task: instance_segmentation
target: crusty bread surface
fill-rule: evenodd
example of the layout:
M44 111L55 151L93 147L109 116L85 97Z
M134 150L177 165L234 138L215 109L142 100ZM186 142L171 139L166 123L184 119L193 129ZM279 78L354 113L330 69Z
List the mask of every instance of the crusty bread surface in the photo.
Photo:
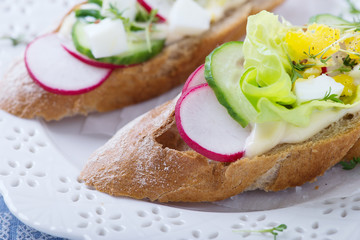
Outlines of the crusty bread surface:
M0 83L0 108L12 114L25 118L41 117L47 120L58 120L64 117L80 114L85 115L93 111L103 112L112 110L143 101L161 94L184 82L192 71L203 62L206 56L218 45L227 41L239 39L245 32L246 20L249 15L264 9L271 10L284 0L248 0L241 7L228 11L225 17L213 24L210 30L199 36L186 38L166 46L161 53L147 62L131 67L114 70L109 78L101 86L90 92L78 95L61 95L48 92L35 84L28 74L23 60L16 62Z
M259 189L267 191L277 191L296 186L313 181L319 176L323 175L325 171L343 159L348 153L356 154L357 146L353 145L359 141L360 133L360 114L353 115L349 114L318 133L306 141L300 143L279 145L266 153L252 158L244 158L231 163L224 163L212 161L190 149L181 138L177 130L174 117L175 99L153 110L133 121L121 130L103 146L92 155L79 176L86 184L94 187L98 190L116 196L127 196L138 199L148 199L161 202L178 201L191 202L214 201L225 199L245 191Z

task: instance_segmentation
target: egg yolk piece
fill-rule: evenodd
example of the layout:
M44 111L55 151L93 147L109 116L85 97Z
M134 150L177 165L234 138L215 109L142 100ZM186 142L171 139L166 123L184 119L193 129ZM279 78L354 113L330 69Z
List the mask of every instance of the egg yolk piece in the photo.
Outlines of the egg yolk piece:
M335 81L344 85L344 88L342 93L341 96L345 96L348 97L353 95L356 91L356 85L355 85L352 77L348 75L344 74L341 74L333 77Z
M313 56L318 54L317 58L326 58L330 56L334 53L339 50L339 44L335 43L340 37L340 30L321 24L317 24L315 23L308 26L306 30L301 29L296 31L289 31L285 37L285 41L288 47L288 51L292 60L301 60L307 58L311 55ZM326 48L330 48L327 51Z
M352 37L345 40L344 42L346 46L346 49L353 53L360 54L360 35L358 35L353 37ZM350 58L354 59L358 59L360 58L359 56L354 54L350 54Z

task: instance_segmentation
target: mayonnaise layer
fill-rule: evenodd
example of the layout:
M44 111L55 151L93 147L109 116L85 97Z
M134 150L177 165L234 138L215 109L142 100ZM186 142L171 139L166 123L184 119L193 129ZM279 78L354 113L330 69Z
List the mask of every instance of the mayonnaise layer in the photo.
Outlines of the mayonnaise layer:
M339 120L347 114L353 114L360 111L360 103L351 108L338 110L330 109L318 111L312 113L310 124L305 127L300 127L284 122L275 122L257 123L253 125L252 130L249 137L247 138L245 146L245 156L250 157L262 154L279 144L286 143L296 143L304 141L310 138L331 124Z

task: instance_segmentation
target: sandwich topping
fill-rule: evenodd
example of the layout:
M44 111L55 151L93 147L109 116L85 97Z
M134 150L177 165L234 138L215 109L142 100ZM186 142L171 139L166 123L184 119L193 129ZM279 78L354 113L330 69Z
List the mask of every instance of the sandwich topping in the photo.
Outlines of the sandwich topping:
M239 156L254 156L262 154L281 143L294 143L306 140L348 113L354 113L360 111L359 96L360 72L360 38L359 23L351 23L339 18L327 14L315 16L307 26L293 26L286 21L280 22L276 15L264 11L248 18L247 35L244 42L233 42L222 45L213 51L206 59L205 70L206 85L211 88L219 103L227 110L228 117L239 124L236 128L221 124L217 127L226 129L232 135L238 131L244 133L237 136L244 138L232 149L220 150L207 144L211 134L207 132L202 139L195 135L193 128L203 128L203 124L194 126L188 123L190 114L188 109L193 95L202 93L194 88L184 91L178 103L177 120L179 131L190 147L211 159L222 161L233 161L239 159ZM219 140L218 144L234 140L228 139ZM210 115L219 114L221 112L214 112ZM191 117L196 118L195 112ZM197 135L202 131L196 130Z
M96 89L110 77L113 70L117 68L125 68L140 64L149 60L159 54L167 44L189 36L197 36L209 30L212 22L222 18L226 10L241 4L246 0L168 0L164 1L154 0L90 0L77 6L64 20L58 31L53 33L42 36L36 39L29 44L25 53L25 62L29 75L41 87L48 92L64 95L71 95L82 94ZM69 71L69 69L79 69L79 71Z
M210 25L212 21L216 21L222 17L227 9L242 4L245 0L204 0L200 1L190 0L169 0L165 1L153 0L90 0L88 3L81 5L72 13L67 17L60 29L60 33L65 36L72 39L73 44L78 52L96 61L113 64L120 66L127 66L144 62L161 52L164 46L169 43L176 41L187 36L194 36L199 35L210 29Z

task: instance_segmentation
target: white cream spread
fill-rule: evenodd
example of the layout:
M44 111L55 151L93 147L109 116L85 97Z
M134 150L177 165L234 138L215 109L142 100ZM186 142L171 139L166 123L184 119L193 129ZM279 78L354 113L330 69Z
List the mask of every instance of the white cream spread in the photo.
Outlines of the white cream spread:
M353 107L354 108L337 110L330 109L314 112L311 117L309 126L304 127L300 127L284 122L276 122L258 123L253 125L252 130L249 137L247 138L245 148L245 155L248 157L259 155L271 149L277 145L283 143L296 143L304 141L310 138L328 126L337 121L349 113L355 113L360 111L360 103Z

